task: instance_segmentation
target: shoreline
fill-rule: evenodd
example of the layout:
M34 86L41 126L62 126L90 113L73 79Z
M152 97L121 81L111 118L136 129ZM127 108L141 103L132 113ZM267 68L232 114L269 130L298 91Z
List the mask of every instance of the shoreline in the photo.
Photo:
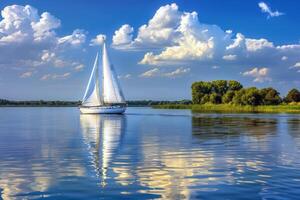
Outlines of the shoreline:
M153 108L158 109L189 109L193 112L211 112L232 113L300 113L300 105L274 105L252 106L242 106L238 105L222 104L192 104L188 105L176 104L168 104L166 105L158 105L152 106Z

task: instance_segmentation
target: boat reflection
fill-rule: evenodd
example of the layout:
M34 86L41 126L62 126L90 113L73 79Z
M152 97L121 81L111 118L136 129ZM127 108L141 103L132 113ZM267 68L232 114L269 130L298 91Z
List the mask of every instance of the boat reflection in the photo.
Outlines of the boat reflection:
M89 115L85 114L80 116L80 120L83 136L85 142L88 147L96 174L101 180L101 185L104 186L107 184L106 182L109 177L110 164L117 152L121 141L125 124L125 115Z

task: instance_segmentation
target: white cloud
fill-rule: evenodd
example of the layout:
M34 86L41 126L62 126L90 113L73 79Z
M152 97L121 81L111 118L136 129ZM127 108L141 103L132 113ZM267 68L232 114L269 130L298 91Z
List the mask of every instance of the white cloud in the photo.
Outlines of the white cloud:
M238 49L241 51L254 52L260 50L262 50L268 48L272 48L274 47L273 43L263 38L259 39L255 39L247 38L242 34L237 32L236 37L231 44L226 47L227 52L228 51L232 51Z
M117 47L121 45L126 45L131 43L133 35L132 34L134 30L130 25L126 24L123 25L119 28L121 29L116 30L114 35L113 36L112 41L113 39L113 44L116 48Z
M228 55L224 55L222 58L225 60L232 61L237 59L237 55L230 54Z
M129 79L133 76L130 74L126 74L124 75L120 75L119 74L118 79Z
M141 74L140 77L148 78L151 77L159 76L160 75L160 71L159 68L154 68L152 69L147 71Z
M300 68L300 62L298 62L294 64L291 68Z
M90 43L90 46L100 46L104 43L106 39L106 35L102 34L99 34L95 37L97 38L92 39Z
M84 30L76 29L76 31L75 29L71 35L68 35L58 39L58 44L65 45L70 45L76 47L77 47L83 44L84 42L85 44L86 36L85 32Z
M163 74L163 76L170 77L177 77L181 76L190 72L190 68L185 68L181 67L173 71L169 72Z
M281 59L283 61L287 60L289 58L286 56L282 56Z
M152 52L146 53L144 57L140 62L140 64L147 64L151 65L156 64L161 64L168 63L173 61L186 60L196 60L211 59L215 53L214 49L219 42L220 38L226 38L226 33L222 31L219 27L215 26L200 24L198 20L198 16L196 12L190 13L184 13L182 14L177 27L174 27L173 31L179 35L174 41L172 46L168 46L160 53L156 55Z
M20 78L28 78L32 76L33 74L33 72L31 71L27 71L29 72L25 72L20 75Z
M296 67L300 67L300 62L298 62L293 66Z
M43 65L54 66L53 62L57 58L62 59L69 50L81 46L85 41L86 36L84 30L74 30L71 35L63 36L58 36L56 31L61 25L61 21L54 16L47 12L43 12L40 16L36 8L29 5L24 6L16 5L9 6L6 6L1 12L2 18L0 22L0 67L9 67L13 68L22 66L27 67L35 67Z
M252 69L241 74L244 76L254 77L256 79L252 80L255 82L259 82L261 83L266 81L270 81L272 80L269 76L270 69L268 68L260 68L256 67Z
M55 80L60 79L64 79L68 78L71 74L70 72L67 72L63 74L46 74L41 77L40 80L51 80L49 79Z
M50 74L46 74L44 75L39 79L42 80L46 80L50 79L52 75Z
M245 36L243 34L239 33L238 34L237 32L236 37L233 41L234 42L226 47L227 50L239 48L244 48L245 46Z
M162 6L158 9L152 18L144 25L140 26L136 37L132 39L133 28L125 23L124 27L128 27L128 35L120 29L115 32L115 37L120 34L126 38L126 43L113 46L115 48L125 50L140 50L145 52L138 64L158 66L157 65L177 65L201 62L211 64L221 60L232 61L232 64L240 62L246 62L252 65L263 65L267 62L268 65L275 66L275 61L285 56L292 60L298 59L300 54L300 44L292 44L277 46L271 41L265 38L248 38L241 33L237 33L233 38L233 30L227 30L225 31L216 25L205 24L200 22L198 18L198 13L194 12L186 12L180 11L177 5L175 3Z
M190 68L188 68L180 67L173 71L166 72L156 67L141 74L140 77L148 78L153 77L166 77L173 78L182 76L189 73L190 72Z
M260 6L261 12L266 13L268 14L268 18L273 17L277 17L283 15L284 15L284 13L277 11L272 11L270 7L264 2L259 2L258 4L259 8Z
M212 69L219 69L220 67L216 65L212 66Z
M268 40L261 38L263 39L246 39L246 47L248 51L253 52L264 49L268 48L272 48L274 47L273 43L268 41Z
M136 38L133 43L133 45L137 46L141 45L142 46L148 45L147 46L155 47L155 45L160 45L158 46L169 44L171 40L172 42L172 38L176 37L176 33L174 31L174 27L176 27L181 17L181 13L178 10L178 6L174 3L172 4L163 6L158 9L152 19L150 19L147 25L143 25L139 28L137 37Z
M80 71L84 69L82 68L86 67L82 64L80 64L74 67L75 72L76 71Z
M35 40L40 41L50 37L54 37L55 36L55 32L53 30L59 27L60 27L61 23L59 19L56 18L49 13L48 12L44 12L43 14L42 12L41 18L36 22L32 22L31 24L34 31L34 34Z

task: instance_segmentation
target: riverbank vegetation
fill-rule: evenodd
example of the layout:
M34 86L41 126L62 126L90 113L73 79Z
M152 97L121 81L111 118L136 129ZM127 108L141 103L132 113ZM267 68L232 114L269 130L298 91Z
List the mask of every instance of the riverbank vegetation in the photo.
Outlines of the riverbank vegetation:
M228 81L224 80L217 80L215 81L207 82L201 81L193 83L191 88L192 90L192 103L188 105L181 105L174 104L155 106L156 108L185 109L192 109L193 111L210 112L208 111L215 112L300 112L300 93L297 89L293 89L289 91L286 97L281 97L279 92L275 89L270 87L266 88L259 89L255 87L244 88L242 84L236 81L232 80Z
M0 107L76 107L80 105L82 101L47 101L43 100L35 101L15 101L3 99L0 99ZM185 105L193 103L189 100L171 101L163 101L143 100L130 100L132 101L127 101L128 106L133 107L145 106L166 105L172 104L173 105Z

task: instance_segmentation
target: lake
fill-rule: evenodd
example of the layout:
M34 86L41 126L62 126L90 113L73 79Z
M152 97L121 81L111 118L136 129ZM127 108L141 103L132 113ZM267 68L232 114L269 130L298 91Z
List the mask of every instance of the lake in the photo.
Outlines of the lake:
M236 199L297 199L300 195L300 115L292 114L192 114L189 110L165 110L146 108L129 108L124 115L80 115L77 108L0 108L0 199L125 199Z

